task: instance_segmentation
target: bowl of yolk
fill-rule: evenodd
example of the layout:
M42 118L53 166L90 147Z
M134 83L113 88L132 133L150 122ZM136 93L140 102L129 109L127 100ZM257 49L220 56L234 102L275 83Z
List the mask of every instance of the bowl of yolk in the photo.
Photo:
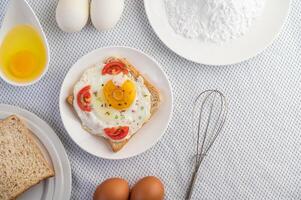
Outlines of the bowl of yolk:
M13 27L7 32L2 41L0 45L0 75L2 79L11 84L19 86L24 86L32 84L36 82L44 75L47 70L48 66L48 51L44 39L41 35L33 26L25 24L20 24Z

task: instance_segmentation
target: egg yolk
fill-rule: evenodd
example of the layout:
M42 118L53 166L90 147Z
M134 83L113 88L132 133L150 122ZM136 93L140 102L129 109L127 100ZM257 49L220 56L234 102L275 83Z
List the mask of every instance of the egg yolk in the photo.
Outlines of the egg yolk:
M12 73L13 74L17 77L24 78L22 77L26 77L33 73L36 67L35 58L33 54L29 51L21 51L17 53L12 57L12 58L9 65L9 68Z
M134 101L136 96L136 89L135 85L132 81L128 80L127 80L120 86L115 85L112 80L109 80L105 85L103 89L104 94L106 101L109 105L110 106L118 110L122 110L127 108L131 106L131 105Z

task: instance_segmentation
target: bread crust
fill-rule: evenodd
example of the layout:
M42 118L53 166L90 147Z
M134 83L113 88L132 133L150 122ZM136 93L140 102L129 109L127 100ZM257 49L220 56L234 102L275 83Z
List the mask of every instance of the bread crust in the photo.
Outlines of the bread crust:
M162 100L159 90L143 75L131 64L124 58L110 57L105 60L104 64L114 61L120 61L126 64L128 70L133 76L136 80L138 77L142 77L144 79L144 83L147 88L151 94L151 115L153 115L158 109ZM110 145L113 152L117 152L123 148L128 142L131 138L121 141L116 141L116 142L109 139L107 139L107 140ZM74 98L72 94L65 98L69 105L73 106L73 102Z
M114 142L108 139L107 140L111 147L113 152L117 152L123 148L128 142L130 139L130 138L119 142Z

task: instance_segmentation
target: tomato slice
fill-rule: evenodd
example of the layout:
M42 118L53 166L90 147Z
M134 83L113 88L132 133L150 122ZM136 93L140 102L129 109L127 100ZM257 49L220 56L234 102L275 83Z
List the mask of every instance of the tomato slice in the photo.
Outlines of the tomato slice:
M125 74L128 74L128 71L125 64L123 62L117 61L114 61L107 63L104 67L102 71L102 75L108 74L111 75L115 75L121 73L121 72Z
M78 105L82 111L90 112L91 110L90 101L91 103L91 94L90 92L91 86L88 85L81 89L77 95L77 101Z
M124 138L128 135L129 129L129 127L125 126L121 127L117 127L107 128L104 129L105 134L111 138L111 139L116 140L120 140Z

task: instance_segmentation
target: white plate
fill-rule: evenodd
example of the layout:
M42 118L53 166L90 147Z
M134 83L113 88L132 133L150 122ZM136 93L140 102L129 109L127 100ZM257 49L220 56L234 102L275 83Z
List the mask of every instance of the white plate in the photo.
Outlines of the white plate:
M13 114L15 114L23 120L34 135L37 143L41 148L42 152L47 160L53 165L55 172L55 177L50 178L44 181L33 187L27 191L17 198L17 200L55 200L53 199L62 200L66 200L70 199L71 193L71 173L70 164L67 155L63 146L61 142L55 133L50 127L50 126L34 114L30 112L17 107L12 106L8 105L0 104L0 119L3 119Z
M211 65L222 65L233 64L241 62L255 56L269 46L276 38L281 30L289 12L290 0L266 0L266 3L263 15L259 18L251 28L249 32L240 38L229 42L223 45L214 44L208 42L206 43L196 39L187 39L179 35L175 34L172 28L169 24L166 14L164 0L144 0L145 9L150 23L157 35L165 45L179 55L189 60L199 63Z
M172 111L172 94L170 85L167 77L156 61L140 51L126 47L108 47L95 50L81 58L74 64L66 76L61 88L60 99L60 107L61 117L65 127L71 138L84 150L98 157L109 159L122 159L131 157L139 154L150 148L159 141L166 129L170 119ZM159 89L163 97L163 101L159 109L152 117L149 122L142 127L119 152L113 153L111 149L103 138L94 136L85 131L81 126L81 124L76 114L71 107L67 104L66 99L68 95L72 94L74 84L78 81L84 71L95 63L99 63L109 56L118 56L126 58Z

